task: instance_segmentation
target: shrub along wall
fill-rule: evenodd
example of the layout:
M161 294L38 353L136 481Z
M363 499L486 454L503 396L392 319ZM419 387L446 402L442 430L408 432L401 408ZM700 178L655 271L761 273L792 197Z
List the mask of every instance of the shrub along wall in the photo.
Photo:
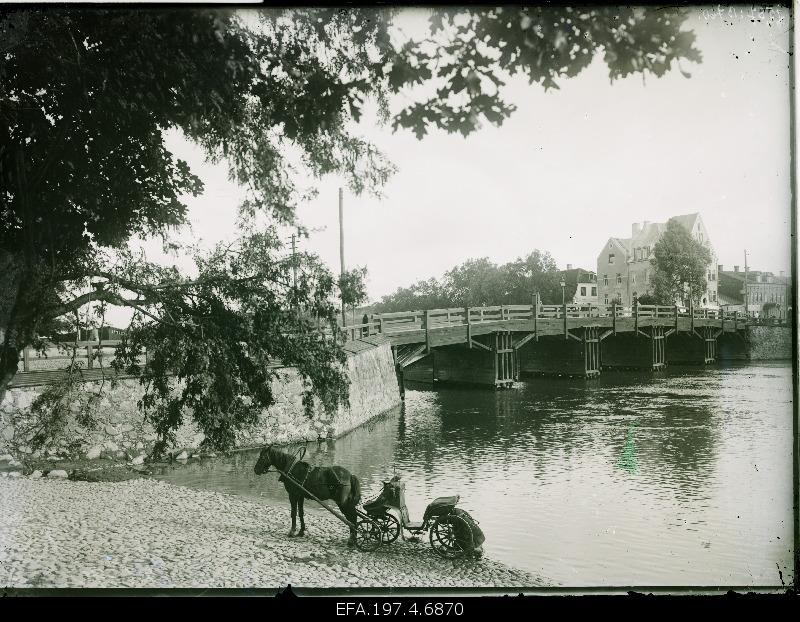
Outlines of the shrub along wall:
M30 445L31 432L38 423L29 408L43 387L25 387L10 389L0 407L0 454L7 452L17 455L42 454L92 458L107 457L140 460L151 448L157 436L136 405L144 392L137 379L122 379L112 388L110 382L84 382L71 404L71 413L62 431L52 445L36 453ZM298 373L292 368L281 369L279 380L272 382L276 403L262 414L258 425L238 435L236 447L254 447L273 442L286 442L339 436L400 404L399 389L390 345L376 341L348 343L348 371L350 382L350 408L340 408L338 412L328 414L319 407L312 418L306 416L302 402L302 383ZM191 455L205 437L190 421L178 430L176 444L171 448L174 453L185 451ZM97 425L88 427L79 423L80 413L87 408L95 408L92 418Z

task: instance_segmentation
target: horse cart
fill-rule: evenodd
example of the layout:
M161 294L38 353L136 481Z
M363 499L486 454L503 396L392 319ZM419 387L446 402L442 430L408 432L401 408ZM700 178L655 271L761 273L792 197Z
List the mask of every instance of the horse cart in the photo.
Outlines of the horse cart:
M485 537L475 520L466 512L456 507L460 496L438 497L426 507L422 522L411 522L405 500L405 485L397 475L383 485L383 490L378 496L363 505L363 510L356 505L360 498L360 485L357 478L341 467L312 467L302 460L302 455L291 455L269 447L263 449L254 469L257 474L266 473L271 466L279 473L292 502L292 529L289 535L294 536L296 512L298 508L301 523L300 536L305 532L302 504L303 498L311 498L351 529L351 541L359 550L374 551L382 545L394 542L401 536L405 539L404 531L411 533L413 539L423 532L428 531L431 546L438 555L446 559L456 559L466 556L480 557ZM340 508L336 512L324 499L332 499Z
M429 542L435 553L446 559L456 559L467 556L480 557L483 552L482 545L485 540L485 536L475 520L467 512L456 507L460 499L459 495L435 498L427 507L421 522L411 522L405 500L405 484L398 475L387 482L383 482L383 489L380 495L363 506L368 517L380 524L384 542L389 543L394 542L399 536L406 540L404 532L408 531L416 539L422 532L429 531Z

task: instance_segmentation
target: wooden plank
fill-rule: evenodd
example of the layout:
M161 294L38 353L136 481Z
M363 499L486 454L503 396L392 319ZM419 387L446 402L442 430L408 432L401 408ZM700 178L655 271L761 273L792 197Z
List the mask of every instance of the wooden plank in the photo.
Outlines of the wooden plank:
M472 340L470 343L474 346L487 351L492 351L491 347L487 346L482 343L478 341Z
M529 333L514 345L514 349L518 350L529 342L536 337L536 333Z

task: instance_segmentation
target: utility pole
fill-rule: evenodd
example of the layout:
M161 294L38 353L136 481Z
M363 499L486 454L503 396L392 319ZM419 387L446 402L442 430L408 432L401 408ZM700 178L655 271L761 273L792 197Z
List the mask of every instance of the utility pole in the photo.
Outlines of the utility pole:
M340 282L344 278L345 270L344 247L343 211L343 191L341 187L339 189L339 217L340 239ZM342 324L343 328L346 324L345 305L343 297L341 303Z
M749 306L748 283L748 270L747 255L747 251L745 248L744 253L744 265L745 273L744 292L745 312L746 316L749 316Z
M293 280L293 284L294 306L297 307L297 272L296 249L296 241L297 235L292 233L291 245L292 243L292 264Z

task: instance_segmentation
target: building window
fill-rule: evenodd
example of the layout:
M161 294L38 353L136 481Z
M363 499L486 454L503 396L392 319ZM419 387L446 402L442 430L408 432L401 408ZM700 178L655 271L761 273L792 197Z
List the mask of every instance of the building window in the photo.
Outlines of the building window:
M604 296L604 304L608 305L609 303L609 295L606 293Z
M621 273L617 273L616 278L617 285L622 284Z
M608 258L608 262L609 264L613 264L615 259L615 254L613 253L609 253Z
M596 287L592 287L591 290L591 294L593 297L597 295L597 289Z
M581 287L580 290L580 294L581 296L585 296L586 294L586 287Z
M605 286L608 286L608 276L609 275L605 274L603 276L603 282Z

